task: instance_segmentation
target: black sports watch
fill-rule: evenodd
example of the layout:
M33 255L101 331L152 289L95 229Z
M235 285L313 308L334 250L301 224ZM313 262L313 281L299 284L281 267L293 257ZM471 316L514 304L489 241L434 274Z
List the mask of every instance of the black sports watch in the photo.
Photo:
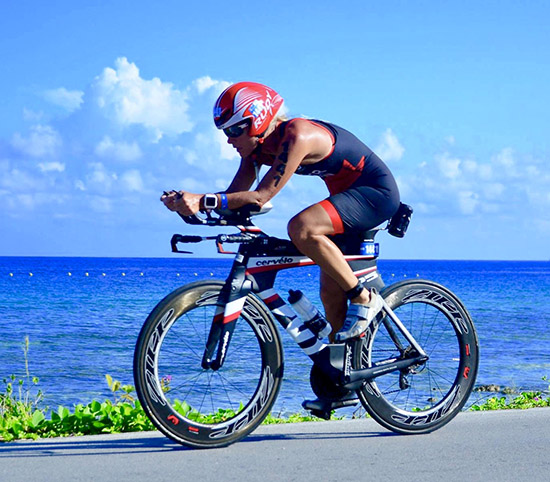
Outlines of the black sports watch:
M205 194L203 200L204 208L207 209L217 209L218 207L218 196L215 194Z

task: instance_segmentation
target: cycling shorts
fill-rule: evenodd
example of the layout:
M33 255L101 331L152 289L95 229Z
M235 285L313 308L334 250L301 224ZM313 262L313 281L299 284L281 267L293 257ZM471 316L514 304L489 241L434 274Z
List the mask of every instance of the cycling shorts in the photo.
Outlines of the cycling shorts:
M350 188L342 192L334 194L318 204L323 207L330 217L336 234L344 233L356 236L361 233L379 225L393 216L399 207L399 192L395 189L385 189L359 185Z

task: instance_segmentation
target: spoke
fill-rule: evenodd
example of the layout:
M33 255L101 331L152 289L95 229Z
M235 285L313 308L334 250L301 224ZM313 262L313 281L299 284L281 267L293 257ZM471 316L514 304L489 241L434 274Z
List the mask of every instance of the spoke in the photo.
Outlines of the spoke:
M202 370L188 380L186 380L176 386L170 387L169 392L175 392L179 390L185 390L185 386L190 386L184 394L185 397L188 397L190 392L194 389L198 382L200 378L201 378L205 375L206 371Z

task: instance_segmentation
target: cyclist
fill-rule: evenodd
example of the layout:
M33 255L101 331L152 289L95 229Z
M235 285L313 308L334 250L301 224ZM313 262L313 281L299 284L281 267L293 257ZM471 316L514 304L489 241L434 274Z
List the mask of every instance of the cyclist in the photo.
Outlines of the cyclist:
M279 94L265 85L249 82L239 82L228 87L220 96L214 106L214 124L227 135L229 144L235 148L241 157L240 166L228 189L223 193L197 194L184 191L166 193L160 198L166 207L183 215L191 215L206 209L236 209L248 204L263 205L278 193L294 173L320 176L327 185L330 196L295 215L288 223L288 233L291 240L302 253L312 259L321 269L321 297L327 317L333 328L331 340L342 341L361 334L382 308L382 298L373 288L370 292L360 284L345 260L343 253L357 254L360 238L358 234L381 224L395 213L399 205L399 192L393 176L388 168L376 154L351 133L340 127L324 121L296 118L289 120L279 114L284 100ZM255 189L251 188L262 164L270 167Z

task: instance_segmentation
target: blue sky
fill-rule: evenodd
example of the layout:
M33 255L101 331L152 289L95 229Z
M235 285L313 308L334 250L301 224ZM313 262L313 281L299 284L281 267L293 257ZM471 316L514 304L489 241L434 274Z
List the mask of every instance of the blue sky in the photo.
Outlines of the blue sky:
M353 131L386 161L397 177L403 200L416 210L408 234L402 241L381 235L381 255L390 258L447 259L550 259L550 142L550 53L550 3L543 1L443 1L367 1L191 2L153 2L131 1L104 2L35 1L5 2L0 19L0 113L0 256L170 256L168 241L173 232L194 232L158 202L162 190L174 188L206 193L226 188L239 162L211 121L212 103L227 84L245 79L265 83L282 94L289 115L326 119ZM286 236L286 221L297 211L327 196L321 180L296 176L274 200L275 209L257 222L270 233ZM196 250L198 255L214 255L213 245Z

